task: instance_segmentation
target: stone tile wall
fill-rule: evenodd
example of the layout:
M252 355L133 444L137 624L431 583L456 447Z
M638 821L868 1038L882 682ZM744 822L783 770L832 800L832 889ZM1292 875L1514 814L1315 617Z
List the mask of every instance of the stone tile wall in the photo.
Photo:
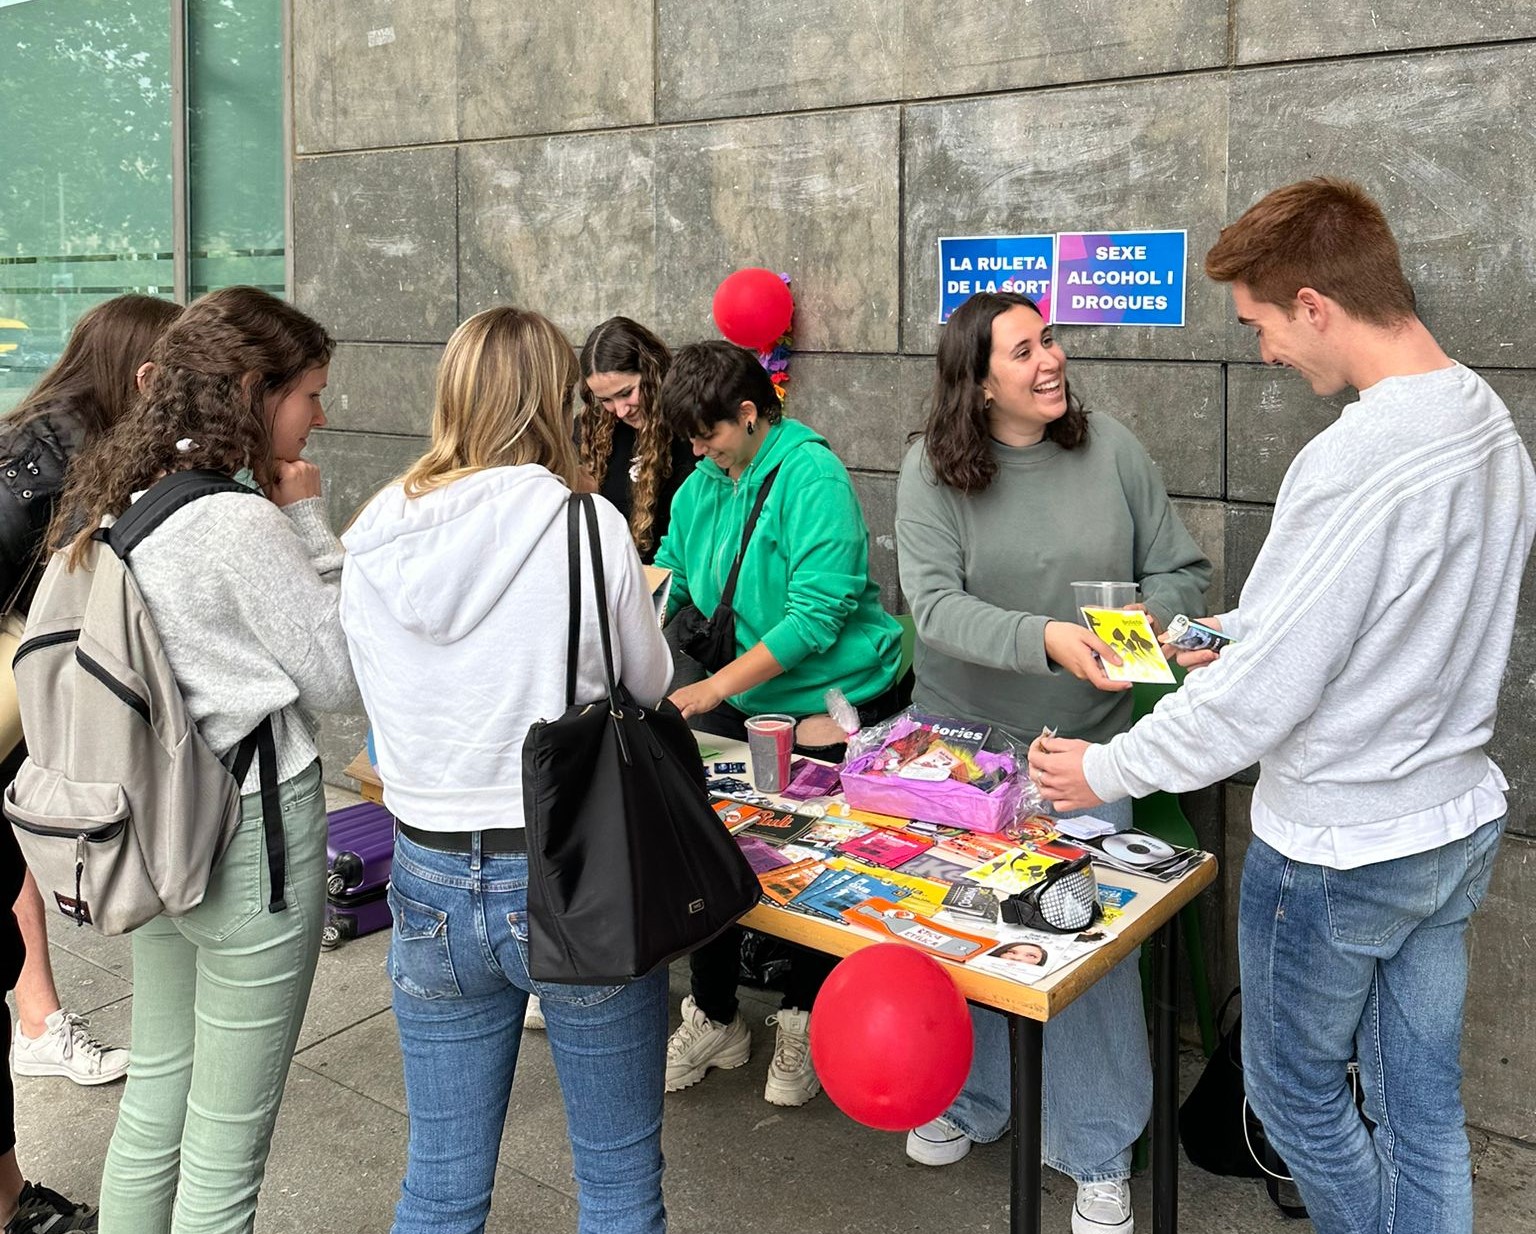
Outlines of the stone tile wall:
M481 0L293 0L295 298L344 340L334 366L329 428L314 439L338 521L421 452L439 346L463 316L500 301L542 309L579 341L597 321L620 311L652 324L674 344L712 335L709 295L730 269L756 263L793 274L798 304L790 410L825 433L852 470L872 528L872 559L888 603L899 608L892 529L895 469L927 398L936 335L936 239L941 235L1085 228L1188 228L1192 263L1184 330L1061 328L1079 393L1134 428L1158 464L1184 519L1216 565L1210 607L1233 604L1268 528L1271 505L1291 458L1338 410L1289 373L1265 370L1220 289L1199 276L1200 258L1223 226L1271 187L1319 172L1360 179L1386 206L1427 321L1457 357L1484 370L1536 444L1536 7L1524 0L1423 0L1390 6L1355 0L1140 0L1134 7L1097 0L757 0L569 0L564 4L510 5ZM1523 601L1494 750L1515 788L1499 878L1475 929L1466 1068L1474 1121L1536 1140L1536 1079L1514 1062L1536 1028L1529 911L1536 828L1536 618L1529 585ZM1230 933L1252 775L1185 803L1204 840L1227 860L1223 892L1207 901L1207 928L1221 985L1236 979ZM356 752L360 720L339 716L325 730L333 774Z

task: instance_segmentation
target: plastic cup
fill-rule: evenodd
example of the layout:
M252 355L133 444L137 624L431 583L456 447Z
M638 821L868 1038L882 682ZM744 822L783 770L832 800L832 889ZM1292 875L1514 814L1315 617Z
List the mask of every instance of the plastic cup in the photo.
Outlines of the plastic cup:
M1138 601L1139 585L1134 582L1108 581L1073 581L1072 585L1076 605L1080 608L1123 609Z
M745 723L749 752L752 783L757 790L766 793L780 793L789 783L791 756L794 742L795 718L785 714L766 714L748 718Z

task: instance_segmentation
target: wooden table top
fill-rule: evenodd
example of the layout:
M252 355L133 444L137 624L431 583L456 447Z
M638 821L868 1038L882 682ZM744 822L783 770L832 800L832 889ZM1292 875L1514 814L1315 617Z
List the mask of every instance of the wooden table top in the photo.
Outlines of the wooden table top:
M1115 870L1105 872L1105 878L1136 893L1112 927L1113 938L1084 957L1030 985L989 974L940 958L967 1000L1042 1021L1057 1014L1137 948L1217 878L1217 861L1209 854L1204 861L1176 881L1164 882ZM835 955L844 956L887 939L863 930L762 902L742 919L743 925ZM358 781L363 798L383 802L382 783L362 751L344 771ZM721 752L709 761L751 761L746 744L699 733L700 744ZM968 923L966 930L987 935L988 928ZM803 804L781 799L782 808L793 811Z

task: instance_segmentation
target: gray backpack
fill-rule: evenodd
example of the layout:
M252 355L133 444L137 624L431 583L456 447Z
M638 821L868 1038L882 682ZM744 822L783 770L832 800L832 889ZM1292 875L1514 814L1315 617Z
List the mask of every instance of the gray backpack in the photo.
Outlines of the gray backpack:
M28 756L4 795L3 808L43 895L71 920L111 935L127 932L161 914L182 915L203 901L212 870L240 823L240 786L257 754L273 913L284 908L285 849L276 778L276 757L270 717L240 743L230 768L213 754L191 720L164 650L128 565L132 550L181 506L215 492L255 492L218 472L196 470L173 473L155 484L118 519L105 518L81 564L71 571L64 550L53 554L31 606L25 634L13 661Z

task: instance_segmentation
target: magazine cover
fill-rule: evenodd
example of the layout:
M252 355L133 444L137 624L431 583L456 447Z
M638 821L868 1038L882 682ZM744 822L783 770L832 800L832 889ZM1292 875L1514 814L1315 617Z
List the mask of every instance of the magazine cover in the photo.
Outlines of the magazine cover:
M822 819L814 822L812 826L798 838L796 842L803 845L834 849L840 845L870 832L872 827L862 823Z
M774 903L783 906L813 881L826 867L818 861L805 860L759 876L764 895Z
M936 840L934 852L941 857L958 862L966 869L991 861L1003 854L1012 852L1018 847L1017 842L1006 836L972 832L961 835L943 837Z
M753 871L760 875L793 863L794 858L785 854L778 848L755 837L747 836L738 836L737 842Z
M887 900L875 898L845 910L841 914L844 920L857 927L911 944L939 957L953 962L964 963L995 944L996 940L970 934L930 921L919 920L912 910L903 908Z
M735 834L743 830L764 812L758 807L728 799L723 799L713 802L713 808L731 833Z
M902 864L901 873L941 883L949 884L962 879L969 863L953 861L934 848L911 858Z
M965 876L968 880L1007 896L1015 894L1039 882L1050 868L1060 862L1058 858L1021 847L967 872Z
M872 830L864 835L853 838L838 846L838 851L843 854L871 864L888 867L896 867L933 847L933 842L927 838L889 830Z
M758 816L752 819L744 829L744 833L780 845L799 840L812 826L815 819L790 813L773 811L759 811Z
M1083 607L1082 612L1091 630L1122 657L1122 664L1102 663L1105 673L1109 680L1173 684L1176 680L1168 665L1146 613L1140 611Z
M901 869L874 868L865 870L895 890L899 894L877 893L900 904L929 917L941 907L950 885L909 874L908 865L904 864ZM851 869L862 868L846 856L831 859L830 865L842 865Z
M1073 935L1057 935L1041 931L1012 928L1006 941L998 942L972 961L973 968L991 975L1032 985L1093 950L1110 936L1081 942Z
M827 803L824 816L829 819L858 822L873 827L897 829L905 828L910 820L896 816L877 813L858 809L842 801Z

